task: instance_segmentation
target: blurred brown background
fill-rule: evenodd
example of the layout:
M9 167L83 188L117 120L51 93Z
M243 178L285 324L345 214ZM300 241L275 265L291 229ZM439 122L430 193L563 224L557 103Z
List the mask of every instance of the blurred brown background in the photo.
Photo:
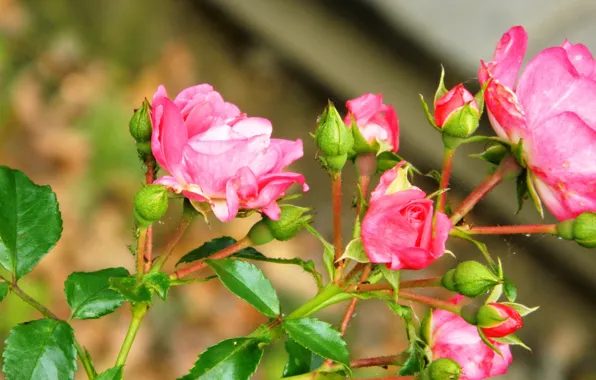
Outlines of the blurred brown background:
M127 245L132 241L132 197L144 178L127 127L132 111L162 83L172 95L195 83L208 82L245 112L272 119L276 137L305 140L305 156L294 168L305 173L312 190L299 202L317 207L315 226L327 237L330 232L328 179L314 159L315 151L308 135L328 97L339 104L364 92L380 92L397 108L402 128L400 153L423 170L440 167L441 140L426 123L417 100L418 92L430 99L437 82L440 62L446 65L448 86L461 81L473 82L479 58L489 59L500 35L510 26L522 22L530 34L530 52L570 37L589 44L595 35L590 22L596 15L592 2L528 1L522 5L512 0L479 4L470 0L449 2L380 0L181 0L169 2L153 0L0 0L0 164L24 170L36 183L50 184L59 197L65 229L59 244L23 282L23 287L66 319L69 311L63 297L63 283L68 273L119 266L134 267ZM592 315L596 307L596 267L593 253L552 237L487 238L490 250L503 259L506 271L519 288L519 302L542 306L541 310L529 317L519 336L534 349L532 354L514 347L515 361L505 379L596 379L596 358ZM226 338L247 334L265 320L249 306L230 294L215 281L173 289L167 305L157 300L135 343L125 371L126 379L173 379L186 373L202 350ZM381 303L361 303L347 336L354 358L397 353L404 348L403 326ZM98 321L73 321L78 340L90 350L99 371L112 366L129 322L127 306ZM537 214L528 206L516 220L512 186L504 186L481 203L472 220L477 224L538 223ZM287 311L314 295L313 282L297 268L261 265L280 293ZM255 219L241 219L225 225L195 223L175 252L178 257L221 233L241 238ZM456 159L453 201L457 201L487 173L484 164L468 159L463 151ZM267 255L287 257L298 256L320 262L320 245L305 234L288 243L272 243L261 249ZM13 324L39 317L37 313L10 295L0 306L0 337L4 338ZM277 379L286 359L281 343L268 349L255 379ZM172 206L168 217L154 229L157 250L176 226L179 209ZM349 168L345 178L346 236L352 223L349 207L355 178ZM446 256L424 273L408 273L408 277L426 277L453 266L456 261ZM454 244L450 247L460 259L480 256L467 245ZM344 305L320 314L327 320L338 324ZM392 372L379 369L357 372L358 376L388 376Z

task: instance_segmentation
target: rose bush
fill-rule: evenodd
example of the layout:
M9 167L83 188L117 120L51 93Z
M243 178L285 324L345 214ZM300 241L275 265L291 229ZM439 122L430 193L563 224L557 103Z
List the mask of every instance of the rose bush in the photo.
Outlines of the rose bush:
M405 269L421 269L431 264L434 260L443 255L445 248L445 242L452 224L443 212L436 212L435 232L433 237L433 201L425 198L425 192L418 188L410 185L407 179L406 169L401 168L405 162L402 162L383 174L379 184L372 193L370 199L370 207L362 220L361 237L365 251L371 262L387 264L392 270Z
M240 209L253 209L260 210L272 219L278 219L280 211L276 200L284 196L287 189L294 183L300 183L304 191L308 190L303 175L282 170L304 154L301 140L292 141L271 138L272 126L268 119L246 116L234 105L225 101L210 85L204 84L185 89L172 100L168 98L165 88L161 85L153 97L151 117L153 125L152 150L157 162L172 175L158 178L155 183L162 184L196 202L207 202L219 220L228 221L234 218Z
M596 147L596 62L587 48L581 44L572 44L566 41L560 46L551 47L541 51L527 65L516 84L516 80L527 48L527 34L520 25L506 32L497 45L492 62L482 62L479 71L480 84L490 80L485 93L485 100L492 126L497 134L515 144L522 143L523 160L532 174L534 184L542 200L559 221L575 217L583 212L596 209L596 168L593 151Z

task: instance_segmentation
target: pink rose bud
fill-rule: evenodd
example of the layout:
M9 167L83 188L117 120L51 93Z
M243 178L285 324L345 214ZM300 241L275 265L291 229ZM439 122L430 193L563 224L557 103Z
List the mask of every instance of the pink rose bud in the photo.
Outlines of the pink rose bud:
M596 144L596 61L586 46L565 41L561 46L550 47L539 52L520 73L527 47L528 37L522 26L516 26L507 31L497 44L492 61L482 62L479 71L480 84L484 85L489 80L484 94L486 106L493 129L500 137L509 140L513 145L523 141L521 146L524 163L531 172L531 179L542 201L555 217L561 220L574 218L583 212L596 210L596 193L593 185L596 181L596 162L593 158Z
M463 138L470 136L477 128L479 124L480 114L478 105L472 94L461 84L459 84L437 100L435 106L434 120L436 125L444 131L442 132L451 136Z
M388 151L397 152L399 147L399 123L397 115L393 107L390 105L383 104L382 95L369 93L348 101L346 104L348 111L344 121L347 126L353 128L352 131L354 135L354 150L356 154L384 151Z
M488 303L490 304L481 306L476 314L477 324L482 330L486 337L491 338L500 338L512 334L523 326L523 321L521 316L518 311L506 305L495 303Z
M303 155L302 142L271 138L272 126L269 120L245 115L234 105L224 100L208 83L184 89L173 101L168 98L165 88L161 85L153 97L151 117L153 125L151 147L157 162L171 175L158 178L157 182L186 197L199 207L204 204L208 205L220 221L231 221L240 210L259 210L272 219L279 219L280 209L276 201L285 195L288 188L295 183L301 184L304 191L308 189L302 174L282 171L288 166Z
M426 194L420 189L409 184L405 175L405 170L400 167L405 163L402 162L382 175L380 182L371 195L370 206L362 221L361 236L364 249L371 262L385 264L393 270L406 269L418 270L428 266L445 252L445 243L451 228L451 223L446 215L440 212L436 214L435 231L433 235L433 201L425 198Z
M495 347L501 352L502 357L485 344L480 337L476 326L471 325L458 315L442 310L437 309L432 312L432 319L427 322L430 326L430 341L427 342L432 353L432 360L435 361L440 358L450 358L461 366L460 380L480 380L506 373L509 365L513 361L509 345L495 342ZM457 304L463 297L459 296L455 298L450 302Z

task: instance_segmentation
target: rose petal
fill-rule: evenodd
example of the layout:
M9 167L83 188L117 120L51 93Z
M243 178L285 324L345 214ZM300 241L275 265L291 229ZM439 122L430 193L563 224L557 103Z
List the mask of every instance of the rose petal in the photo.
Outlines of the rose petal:
M492 61L485 63L481 61L481 66L479 72L479 77L481 85L490 77L498 80L503 85L511 89L515 89L515 82L523 61L527 46L527 34L522 26L515 26L508 30L501 38L497 44Z

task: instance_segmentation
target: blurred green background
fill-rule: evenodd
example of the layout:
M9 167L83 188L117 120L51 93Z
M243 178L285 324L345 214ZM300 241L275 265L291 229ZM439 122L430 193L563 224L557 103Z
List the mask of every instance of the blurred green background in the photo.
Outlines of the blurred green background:
M312 190L299 202L317 207L315 225L326 237L330 235L329 181L315 160L315 151L308 133L314 130L316 118L329 98L342 105L345 100L365 92L382 92L399 113L402 129L400 154L425 171L438 165L442 153L440 139L426 123L417 101L418 92L429 98L434 91L441 61L447 66L448 85L472 81L477 60L488 59L500 35L510 26L505 14L491 25L478 22L492 15L482 5L475 14L461 2L451 13L474 19L483 53L469 61L458 44L437 46L431 36L441 32L442 25L429 26L429 43L406 22L399 24L384 7L403 2L307 0L123 0L0 0L0 163L25 171L36 183L50 184L58 196L64 221L64 233L58 245L23 282L23 286L63 318L69 315L62 288L68 273L120 266L132 269L134 262L126 246L132 242L132 197L144 179L128 129L128 119L146 96L149 100L159 84L164 84L172 96L185 87L206 81L248 114L272 119L275 136L305 141L305 156L293 168L304 173ZM493 253L503 258L506 272L518 284L521 303L543 307L529 318L520 335L534 350L532 354L514 348L515 361L505 379L595 379L593 316L596 306L596 280L593 253L549 237L486 240ZM264 318L215 281L174 289L167 304L158 301L141 329L125 371L125 379L172 379L185 374L201 351L223 339L250 333ZM381 303L361 303L347 336L354 358L394 354L404 349L404 327ZM78 340L89 349L99 370L112 366L130 319L126 306L98 321L73 321ZM481 204L471 221L481 224L539 221L530 207L516 220L512 186L505 186ZM298 269L265 265L261 266L279 290L288 310L313 296L315 289L311 280ZM196 222L175 251L178 257L219 234L242 237L256 219L241 219L225 225L216 221L210 226ZM304 233L288 243L271 243L262 249L265 254L284 257L298 256L320 262L320 246ZM486 174L485 166L460 155L457 159L452 202L456 202ZM0 336L3 340L13 324L39 317L36 312L10 295L0 306ZM255 379L277 379L286 358L281 344L269 348ZM164 221L155 227L155 243L158 250L175 228L180 208L173 206ZM419 9L396 9L404 20L433 19L442 9L422 0ZM454 266L456 261L447 256L422 273L407 273L406 277L426 277ZM355 179L350 167L345 175L345 207L349 210ZM466 245L451 245L459 260L479 256ZM338 324L344 305L323 312L321 318ZM358 376L390 376L396 369L359 371ZM344 229L349 236L352 216L346 212ZM431 183L420 179L422 187ZM462 55L445 53L462 51Z

